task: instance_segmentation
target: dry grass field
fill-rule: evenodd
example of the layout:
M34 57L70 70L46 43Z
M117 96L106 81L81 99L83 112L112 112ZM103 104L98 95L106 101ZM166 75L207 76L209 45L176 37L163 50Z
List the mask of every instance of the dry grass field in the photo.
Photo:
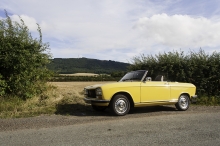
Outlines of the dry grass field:
M83 94L83 90L85 86L87 86L97 84L101 84L110 83L108 82L51 82L47 84L50 84L48 92L45 93L39 96L34 97L25 101L18 99L20 98L2 99L0 97L0 118L26 117L35 116L43 114L57 114L68 115L78 111L84 111L89 108L91 107L86 105L83 100L84 95Z
M73 74L61 74L59 75L66 76L98 76L100 74L88 73L75 73Z
M110 83L108 82L50 82L49 84L53 85L53 86L57 87L57 91L55 92L59 95L70 94L80 97L83 97L83 93L82 95L84 87L91 85L97 84L101 84Z

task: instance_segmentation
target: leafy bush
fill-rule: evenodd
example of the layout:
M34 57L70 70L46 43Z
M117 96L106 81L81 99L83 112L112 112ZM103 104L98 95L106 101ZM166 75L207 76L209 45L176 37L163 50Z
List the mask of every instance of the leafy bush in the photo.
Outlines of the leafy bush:
M220 105L220 98L216 96L202 96L198 98L196 104L201 105L212 106L216 106Z
M50 73L46 67L47 64L49 63L50 55L45 53L49 48L49 45L46 43L42 43L42 35L41 30L38 24L39 39L33 39L30 33L28 28L20 17L20 23L16 22L13 22L6 12L6 18L0 20L0 72L1 76L0 81L0 90L1 94L6 94L15 95L24 99L29 98L41 93L45 88L45 84L47 80L50 76Z
M2 80L2 75L0 73L0 96L5 94L6 84L4 80Z

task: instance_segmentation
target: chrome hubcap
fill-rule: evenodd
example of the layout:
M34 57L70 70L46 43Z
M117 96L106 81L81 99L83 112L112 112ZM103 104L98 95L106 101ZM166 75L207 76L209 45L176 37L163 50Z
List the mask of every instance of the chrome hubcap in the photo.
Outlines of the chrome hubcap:
M115 109L117 112L121 114L126 112L128 105L127 106L127 101L124 99L119 98L115 103Z
M179 98L181 99L179 100L180 106L184 109L186 109L188 106L188 100L186 99L187 98L183 96Z

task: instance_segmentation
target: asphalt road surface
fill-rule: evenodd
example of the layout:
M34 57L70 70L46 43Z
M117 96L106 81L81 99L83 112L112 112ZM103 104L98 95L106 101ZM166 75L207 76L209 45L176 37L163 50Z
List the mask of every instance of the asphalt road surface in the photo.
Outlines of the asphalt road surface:
M5 146L28 145L32 146L51 145L83 145L87 146L120 145L130 145L132 146L141 145L145 146L150 145L175 145L185 146L183 145L192 146L196 145L203 146L220 146L220 107L211 107L191 106L189 110L182 112L176 111L176 109L172 107L155 107L139 108L134 110L126 116L120 117L109 116L109 110L103 113L99 112L83 113L77 115L63 116L59 115L32 117L34 118L6 119L0 119L0 145Z

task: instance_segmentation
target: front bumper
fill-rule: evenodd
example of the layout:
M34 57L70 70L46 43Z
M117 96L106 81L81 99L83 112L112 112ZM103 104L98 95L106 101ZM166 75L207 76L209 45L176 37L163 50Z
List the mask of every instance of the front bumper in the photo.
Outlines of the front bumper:
M90 104L109 104L110 102L110 100L104 100L93 98L84 98L85 103Z
M197 97L199 96L195 95L193 96L191 96L191 103L195 103L197 101Z

